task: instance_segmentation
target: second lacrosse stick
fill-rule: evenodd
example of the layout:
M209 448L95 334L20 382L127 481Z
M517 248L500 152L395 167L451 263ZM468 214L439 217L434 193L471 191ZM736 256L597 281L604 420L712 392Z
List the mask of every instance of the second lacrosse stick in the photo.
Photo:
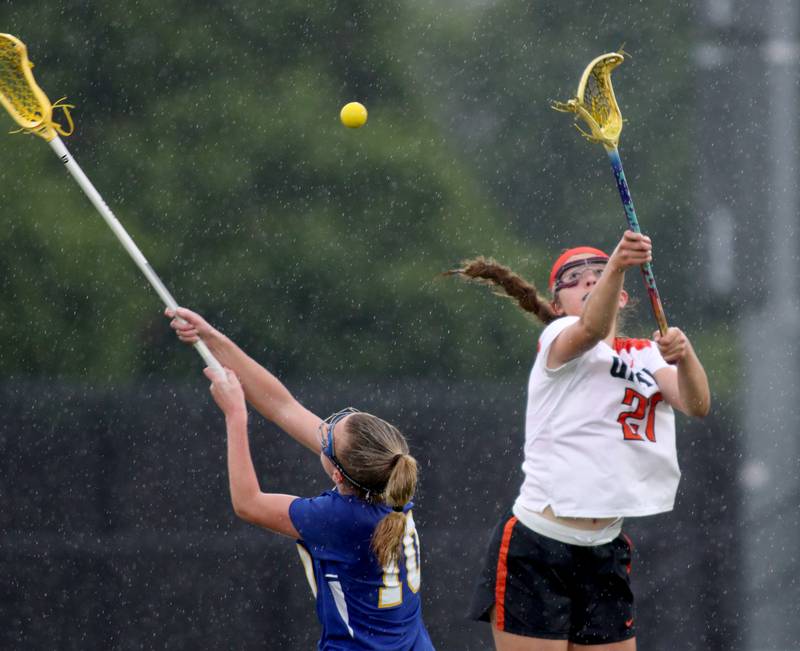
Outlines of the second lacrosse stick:
M66 148L58 135L69 135L72 131L72 122L67 105L60 102L52 104L36 83L31 71L33 64L29 61L25 45L17 38L8 34L0 34L0 101L18 125L22 131L40 136L48 143L80 186L167 307L175 311L179 306L132 239L109 208L99 193ZM209 367L223 373L222 367L204 343L200 341L193 345ZM68 130L55 122L52 116L53 108L61 108L68 123Z

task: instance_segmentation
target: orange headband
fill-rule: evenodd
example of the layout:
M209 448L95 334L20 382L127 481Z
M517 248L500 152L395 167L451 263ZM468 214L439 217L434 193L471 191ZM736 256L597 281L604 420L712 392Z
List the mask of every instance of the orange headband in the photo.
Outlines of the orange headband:
M570 257L580 254L591 254L608 259L610 257L605 252L596 248L585 246L581 246L566 250L556 260L552 267L549 279L549 288L552 293L556 278L561 268Z

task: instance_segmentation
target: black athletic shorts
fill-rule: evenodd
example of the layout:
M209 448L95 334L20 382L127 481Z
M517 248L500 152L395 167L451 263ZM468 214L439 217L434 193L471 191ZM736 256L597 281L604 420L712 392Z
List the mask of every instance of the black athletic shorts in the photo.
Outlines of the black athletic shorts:
M567 544L536 533L521 523L510 511L500 522L494 532L489 546L483 573L474 593L469 618L480 621L489 621L489 611L495 605L497 628L516 635L558 640L567 639L575 643L587 645L619 642L635 636L633 595L630 587L631 541L623 534L607 544L595 546L580 546Z

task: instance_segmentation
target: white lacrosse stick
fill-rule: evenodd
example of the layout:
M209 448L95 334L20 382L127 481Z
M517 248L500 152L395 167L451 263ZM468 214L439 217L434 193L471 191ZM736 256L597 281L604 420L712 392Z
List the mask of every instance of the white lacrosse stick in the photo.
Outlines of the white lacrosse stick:
M178 304L129 235L112 212L96 189L66 148L58 134L66 136L72 134L73 124L69 111L70 106L59 101L53 105L35 81L31 71L33 64L29 61L25 45L14 36L0 33L0 102L23 131L37 135L47 141L80 186L167 307L174 311L178 308ZM193 345L211 369L224 374L223 368L203 342L199 341ZM68 124L67 129L52 120L52 108L62 109Z

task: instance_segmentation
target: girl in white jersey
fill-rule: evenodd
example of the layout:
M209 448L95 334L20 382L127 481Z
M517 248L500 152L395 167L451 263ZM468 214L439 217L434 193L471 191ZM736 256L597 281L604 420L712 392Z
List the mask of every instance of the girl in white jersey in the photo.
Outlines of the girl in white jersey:
M623 517L652 515L672 509L680 475L676 455L673 407L691 416L702 417L709 413L710 395L706 374L686 335L675 327L649 341L616 337L618 311L629 301L623 286L625 270L651 261L651 243L648 237L627 230L611 256L590 246L566 250L552 266L549 285L553 299L544 300L533 286L500 264L481 258L469 262L455 273L498 285L547 325L539 337L538 352L530 377L526 422L524 481L513 507L496 528L469 616L491 623L497 651L570 651L587 647L611 651L631 651L636 648L633 603L630 585L631 542L621 531Z

